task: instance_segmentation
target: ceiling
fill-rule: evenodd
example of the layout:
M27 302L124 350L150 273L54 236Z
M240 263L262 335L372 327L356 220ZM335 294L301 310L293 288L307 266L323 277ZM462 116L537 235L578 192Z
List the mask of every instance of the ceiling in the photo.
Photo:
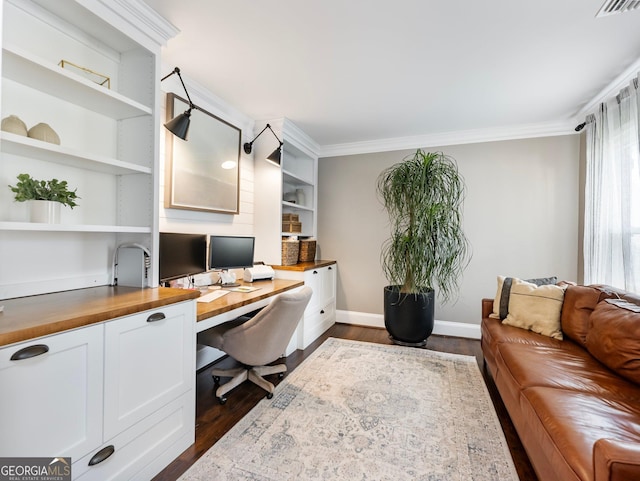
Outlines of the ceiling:
M163 50L163 64L171 68L178 65L184 75L255 120L288 118L322 147L402 138L509 129L544 131L547 125L566 130L584 117L584 110L606 89L640 68L640 10L595 18L604 0L469 0L447 1L425 0L273 0L269 1L227 0L144 0L150 6L181 31Z

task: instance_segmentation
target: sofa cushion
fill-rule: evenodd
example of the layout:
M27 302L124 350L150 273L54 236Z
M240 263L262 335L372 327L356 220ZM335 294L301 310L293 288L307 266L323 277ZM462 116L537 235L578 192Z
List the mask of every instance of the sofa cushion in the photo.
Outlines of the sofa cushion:
M494 302L493 313L489 316L492 318L504 320L507 316L511 289L514 280L520 279L512 277L498 276L497 279L497 290ZM550 284L554 284L558 281L556 276L549 277L528 279L524 280L537 286Z
M545 452L539 456L535 453L530 453L534 464L538 461L539 466L549 466L555 475L539 479L570 479L593 480L593 452L596 441L602 438L608 438L635 443L640 442L640 403L621 400L613 400L603 396L581 392L545 387L531 387L522 392L521 402L522 414L525 418L525 423L531 428L524 434L526 446L535 451L542 448Z
M590 323L590 316L598 303L604 299L612 296L613 294L601 288L594 286L573 285L566 288L561 316L561 326L564 335L585 347Z
M511 289L509 304L509 310L507 317L503 320L503 324L530 330L534 332L558 339L562 339L562 333L560 320L565 288L554 285L543 285L539 286L514 278Z
M633 383L621 377L596 360L589 352L571 341L556 341L556 345L531 345L511 343L503 343L497 346L498 355L496 360L498 369L505 382L504 386L510 390L512 396L526 388L536 386L543 386L583 392L610 398L640 402L640 389Z
M621 299L608 299L597 305L590 317L590 326L586 341L587 348L592 355L608 367L620 375L640 385L640 306Z

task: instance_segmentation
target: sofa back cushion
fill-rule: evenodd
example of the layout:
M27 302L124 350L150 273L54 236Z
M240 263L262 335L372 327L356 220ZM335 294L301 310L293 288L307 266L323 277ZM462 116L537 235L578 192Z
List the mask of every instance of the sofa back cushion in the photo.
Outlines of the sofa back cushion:
M590 317L597 304L604 299L614 296L612 292L608 291L601 286L590 286L572 285L567 287L564 298L561 317L561 323L563 334L585 348L586 346L586 340L589 329L590 321Z
M640 385L640 306L623 299L607 299L598 304L590 316L590 326L586 339L586 347L593 356L616 373Z

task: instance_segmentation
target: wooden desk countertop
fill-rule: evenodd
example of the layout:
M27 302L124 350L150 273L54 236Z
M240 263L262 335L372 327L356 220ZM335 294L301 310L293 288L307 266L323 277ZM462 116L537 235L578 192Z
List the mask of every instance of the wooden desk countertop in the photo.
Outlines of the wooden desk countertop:
M260 289L248 293L244 292L231 292L209 303L197 303L197 322L270 297L295 288L303 286L305 282L301 281L279 279L254 281L254 283L240 282L241 285L257 287Z
M196 298L200 295L199 291L168 288L149 288L145 289L117 286L101 286L97 287L25 297L0 301L0 305L4 305L4 311L0 313L0 346L11 344L84 326Z
M273 270L303 271L305 271L325 267L331 265L336 264L336 260L313 260L315 261L301 262L296 264L287 266L276 265L272 265Z

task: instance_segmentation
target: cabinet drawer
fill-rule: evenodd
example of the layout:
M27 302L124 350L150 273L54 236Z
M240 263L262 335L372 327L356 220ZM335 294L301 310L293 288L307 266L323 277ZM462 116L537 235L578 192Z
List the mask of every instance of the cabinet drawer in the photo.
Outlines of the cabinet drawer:
M104 439L109 439L193 387L195 380L195 302L185 302L122 318L106 323L105 328L105 406Z
M103 355L103 325L96 326L45 337L0 349L0 452L2 456L30 457L35 456L66 456L80 458L102 443L102 407L103 385L102 361Z
M192 390L115 437L93 452L73 463L72 472L74 479L102 481L112 480L137 479L147 481L195 441L194 394ZM96 453L112 445L114 453L100 463L89 467L89 463Z

